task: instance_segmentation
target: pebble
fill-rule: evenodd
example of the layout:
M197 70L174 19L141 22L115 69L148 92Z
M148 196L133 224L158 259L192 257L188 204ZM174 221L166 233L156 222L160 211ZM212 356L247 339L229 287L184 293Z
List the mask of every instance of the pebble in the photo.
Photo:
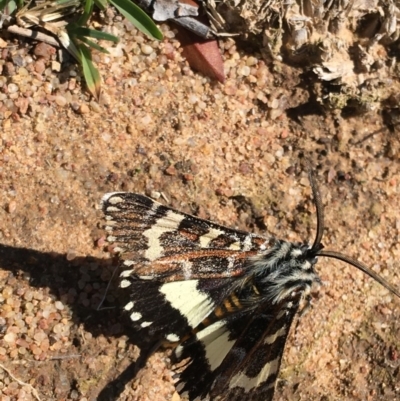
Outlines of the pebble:
M12 84L9 84L7 90L8 88L8 93L11 94L18 92L19 88L18 85L14 84L10 83Z
M141 48L141 52L146 55L151 55L149 54L153 53L154 49L150 46L145 44L142 44L140 48Z
M12 214L13 213L15 212L17 204L16 205L16 201L11 201L8 205L7 209L8 213Z
M56 49L52 46L43 42L39 42L35 47L33 52L35 56L42 57L45 59L48 59L56 53Z
M87 104L83 103L84 104L81 104L78 110L79 113L82 114L88 114L90 111L89 106Z
M157 191L151 191L150 196L152 198L156 200L160 198L161 197L161 193Z
M67 104L67 100L64 96L60 95L56 95L58 96L55 96L55 101L57 105L62 107L66 105Z
M5 335L3 339L6 343L10 343L11 344L15 343L16 339L16 334L12 332L10 332Z
M64 306L62 302L58 301L56 301L55 304L56 309L59 310L64 310Z

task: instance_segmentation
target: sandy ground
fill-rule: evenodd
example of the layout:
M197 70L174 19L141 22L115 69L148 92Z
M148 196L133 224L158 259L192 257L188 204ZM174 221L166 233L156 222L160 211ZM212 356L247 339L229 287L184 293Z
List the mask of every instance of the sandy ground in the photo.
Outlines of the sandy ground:
M180 400L175 391L167 352L156 353L139 373L114 399L104 393L105 386L117 377L138 354L138 349L128 341L129 329L119 322L112 290L107 296L102 310L96 311L116 263L105 250L99 205L103 193L119 190L133 191L157 197L167 205L231 226L292 240L313 242L316 218L304 162L308 160L315 169L321 188L326 215L325 248L339 251L361 260L400 289L400 177L397 130L390 129L381 109L356 116L332 112L323 113L315 104L299 107L308 100L295 68L265 65L257 54L245 55L229 39L221 45L228 79L221 85L189 70L170 29L162 26L168 37L161 43L150 42L117 18L113 27L121 31L122 43L110 56L96 56L104 81L103 99L97 103L81 90L79 73L73 65L54 72L55 54L44 59L45 70L36 72L36 90L29 92L29 79L20 70L15 55L29 56L31 45L16 41L5 60L15 66L15 72L2 77L3 95L18 87L17 95L3 101L1 112L0 175L1 179L0 228L0 393L2 401L17 400ZM315 291L312 306L293 329L286 348L275 400L370 400L400 400L400 301L353 267L322 258L317 266L324 285ZM28 99L28 108L17 107L19 99ZM285 113L276 106L283 101L290 106ZM32 63L38 63L38 56L32 56Z

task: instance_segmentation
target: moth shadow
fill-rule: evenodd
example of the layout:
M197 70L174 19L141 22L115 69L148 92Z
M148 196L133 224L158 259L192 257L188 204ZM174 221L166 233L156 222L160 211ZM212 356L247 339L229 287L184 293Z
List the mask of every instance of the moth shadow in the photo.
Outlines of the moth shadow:
M147 361L152 354L160 347L160 343L156 341L156 343L144 345L142 344L140 355L137 360L130 363L126 369L122 372L113 380L108 383L100 392L97 397L97 401L112 401L117 400L124 390L125 386L135 378L140 370L145 366Z
M102 274L102 269L110 269L110 261L89 257L77 257L72 260L68 260L66 255L53 252L43 252L26 248L21 248L0 244L0 265L2 269L9 272L9 276L4 280L9 283L13 279L24 281L31 287L42 288L48 288L49 293L56 299L61 300L71 311L72 318L75 324L83 324L86 330L90 332L95 336L117 334L121 329L114 325L117 321L115 317L111 319L113 311L107 309L97 310L105 291L107 283ZM115 309L116 305L108 303L108 307ZM107 314L111 318L106 320Z
M153 348L140 337L137 332L126 323L118 305L117 288L117 278L111 281L112 273L117 267L111 258L105 259L90 257L76 257L72 260L67 260L67 255L50 252L41 252L33 249L21 248L0 244L0 265L2 270L7 272L3 284L7 285L24 287L23 281L31 288L46 288L53 299L60 300L70 311L72 320L76 328L81 326L94 337L103 336L107 338L117 338L127 334L129 343L139 346L142 351L137 362L132 362L118 378L105 385L97 399L101 401L106 401L116 400L126 384L135 377L137 372L146 362L147 357ZM85 354L85 344L81 343L80 336L77 328L75 332L71 331L71 338L79 354ZM103 307L97 309L101 302ZM104 378L105 383L108 378Z

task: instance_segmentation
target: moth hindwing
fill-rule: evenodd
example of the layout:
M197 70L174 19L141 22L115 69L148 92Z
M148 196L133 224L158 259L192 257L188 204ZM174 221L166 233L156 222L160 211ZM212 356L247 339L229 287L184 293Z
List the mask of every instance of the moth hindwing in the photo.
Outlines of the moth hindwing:
M318 222L317 234L313 245L288 242L228 228L178 211L162 205L143 195L119 192L106 194L102 202L109 242L115 243L121 259L120 291L125 295L124 309L132 325L153 340L166 342L175 347L174 356L177 362L186 361L180 371L177 389L180 393L187 393L190 400L241 401L272 400L286 339L295 315L310 292L312 284L320 280L314 268L318 256L332 257L345 261L366 272L399 297L398 291L362 264L336 252L322 250L323 214L318 190L312 176L311 183L317 208Z

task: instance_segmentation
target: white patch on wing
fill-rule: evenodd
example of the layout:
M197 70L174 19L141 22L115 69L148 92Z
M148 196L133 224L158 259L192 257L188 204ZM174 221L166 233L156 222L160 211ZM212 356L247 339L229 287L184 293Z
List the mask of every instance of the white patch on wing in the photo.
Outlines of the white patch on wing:
M205 349L207 361L210 366L211 371L213 371L220 366L222 362L226 356L232 348L236 340L229 340L229 335L230 333L225 326L226 322L224 321L218 321L209 326L197 333L197 338L203 345Z
M151 280L155 277L153 276L139 276L140 279L145 280Z
M241 245L240 241L237 241L235 242L231 244L230 243L229 249L232 250L239 250L241 249Z
M130 286L131 284L131 283L129 280L125 280L125 279L120 282L120 287L122 288L126 288Z
M168 341L172 342L176 342L180 340L180 337L174 333L171 333L165 336L165 337Z
M120 192L109 192L111 193L106 193L103 197L101 201L101 203L104 203L108 201L111 204L116 204L122 202L124 202L124 199L119 196Z
M125 270L120 273L120 277L127 277L131 276L131 274L135 271L133 270Z
M169 209L165 216L160 218L147 230L143 231L143 236L148 238L148 248L145 253L145 256L148 260L153 261L157 259L163 255L164 249L160 242L160 238L164 233L176 231L178 228L180 223L186 216L177 213ZM157 203L156 205L158 208L159 206Z
M130 316L131 320L134 321L140 320L142 318L142 314L138 312L133 312Z
M252 239L253 235L251 234L248 234L243 242L243 251L249 251L251 249L252 245Z
M266 381L270 376L277 373L279 366L280 357L273 360L266 363L257 376L253 377L248 377L244 372L240 372L235 375L231 380L229 384L229 389L237 387L243 388L246 393L250 392L252 390L257 387L262 383Z
M184 349L185 348L181 345L178 345L175 349L175 351L174 351L177 358L180 358Z
M219 237L220 235L225 234L224 231L218 229L212 228L210 228L210 229L207 233L203 235L199 238L200 246L203 248L207 248L211 241L212 241Z
M134 302L131 301L129 302L125 305L124 309L128 311L132 309L134 305Z
M114 206L109 206L106 208L106 212L116 212L120 211L120 209Z
M154 323L152 322L145 321L141 323L141 327L144 328L149 326Z
M287 331L286 325L283 325L282 327L273 334L270 335L264 338L264 344L268 344L270 345L274 343L277 339L278 338L285 335Z
M197 289L198 280L188 280L186 281L181 281L165 283L161 286L159 291L165 295L166 300L186 318L190 326L193 328L197 327L212 311L214 309L215 305L211 298Z

